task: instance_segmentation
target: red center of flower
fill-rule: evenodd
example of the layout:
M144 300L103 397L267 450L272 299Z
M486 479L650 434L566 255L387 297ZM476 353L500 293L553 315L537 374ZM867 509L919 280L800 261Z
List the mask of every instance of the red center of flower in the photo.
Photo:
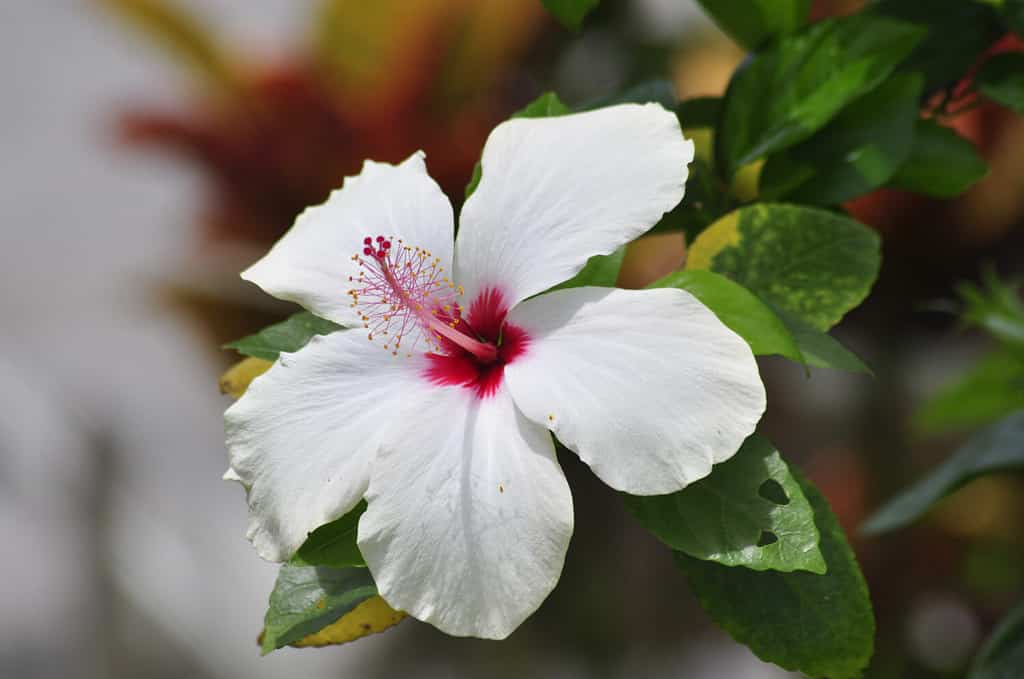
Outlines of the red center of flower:
M464 291L445 276L440 260L426 250L404 244L401 240L379 236L364 238L362 252L352 257L360 266L359 275L350 277L352 305L359 313L371 341L381 340L385 349L394 354L410 356L420 342L426 343L428 364L424 376L433 383L441 385L456 385L473 389L480 398L493 395L501 383L505 365L525 351L528 339L523 330L506 322L508 307L500 290L489 288L481 291L465 315L459 300Z

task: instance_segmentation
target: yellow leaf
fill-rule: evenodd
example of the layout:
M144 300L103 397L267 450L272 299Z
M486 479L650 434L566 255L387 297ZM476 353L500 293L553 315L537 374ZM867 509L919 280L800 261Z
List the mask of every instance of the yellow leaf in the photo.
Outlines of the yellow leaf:
M219 384L221 392L237 399L244 393L253 379L267 371L272 366L272 362L260 358L249 357L232 366L220 377Z
M692 269L705 270L710 269L713 258L721 251L727 247L738 244L741 237L738 229L739 221L738 211L734 211L715 222L701 233L690 247L687 256L686 269Z
M301 639L290 645L297 647L315 647L342 644L389 629L403 620L407 614L393 609L378 595L364 601L337 621L317 632Z

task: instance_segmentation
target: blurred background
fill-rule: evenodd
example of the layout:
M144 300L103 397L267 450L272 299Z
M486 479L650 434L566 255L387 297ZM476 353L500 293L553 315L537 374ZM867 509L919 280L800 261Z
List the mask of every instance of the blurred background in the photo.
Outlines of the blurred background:
M395 162L424 147L431 172L457 205L489 129L544 90L555 90L569 105L586 102L654 77L670 77L680 98L720 94L744 55L690 0L608 0L576 36L556 25L534 0L92 0L0 3L0 225L0 542L0 676L7 677L446 677L786 677L713 628L664 549L627 517L618 498L572 458L563 459L576 499L577 527L560 585L541 610L504 643L451 639L414 620L355 644L322 650L282 650L260 659L256 639L277 568L260 560L244 539L246 512L242 490L219 479L226 465L217 377L236 357L217 348L290 312L237 278L308 204L318 203L366 158ZM870 583L879 619L879 653L868 677L959 677L980 641L1024 585L1024 495L1019 478L987 478L951 498L919 526L879 541L856 538L856 528L871 510L954 450L958 437L923 437L911 426L913 410L989 347L983 336L960 330L953 316L923 310L992 263L1003 275L1021 272L1024 249L1019 226L1024 210L1024 123L987 105L958 118L957 127L976 142L992 168L989 177L957 201L935 201L880 191L847 207L885 236L885 264L876 292L836 333L874 367L875 378L763 361L771 399L765 432L822 487L850 534ZM637 286L680 264L682 237L666 236L631 251L621 283ZM815 4L817 18L857 7L839 0Z

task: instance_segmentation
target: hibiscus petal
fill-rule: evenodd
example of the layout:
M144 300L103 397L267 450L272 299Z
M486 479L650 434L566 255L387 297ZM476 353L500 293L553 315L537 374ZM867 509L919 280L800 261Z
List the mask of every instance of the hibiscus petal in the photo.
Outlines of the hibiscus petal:
M645 495L671 493L709 474L712 464L730 458L754 429L765 408L765 393L753 355L746 343L689 293L673 289L633 291L585 287L552 292L525 302L510 312L508 321L524 329L532 341L524 354L505 368L506 383L518 408L531 420L546 425L609 486L633 494Z
M278 562L289 558L305 540L310 531L348 512L362 497L369 481L370 467L392 419L401 420L408 409L415 407L432 392L420 375L424 369L422 357L397 357L368 341L364 333L356 331L342 331L314 338L296 354L283 354L270 370L254 380L241 398L224 413L231 466L224 478L241 482L247 489L250 517L248 536L262 557Z
M547 431L523 418L504 389L483 400L461 387L439 387L428 406L417 414L377 460L367 495L370 506L359 522L358 544L382 595L390 605L453 635L503 639L539 606L557 583L573 527L571 495Z
M306 209L290 229L263 258L242 273L243 278L256 284L273 296L298 303L319 316L350 327L362 325L347 293L350 277L357 275L359 270L351 256L362 252L364 237L380 235L403 239L406 244L429 250L447 268L452 260L454 221L450 202L426 170L423 152L418 152L399 165L366 161L360 174L346 179L342 188L333 192L324 204Z
M503 291L510 305L575 276L592 255L607 254L647 231L683 198L688 163L693 159L693 143L684 139L676 116L655 104L626 104L578 114L550 118L514 119L497 126L488 139L482 155L483 174L481 182L462 210L456 249L456 280L468 290L467 300L488 286Z

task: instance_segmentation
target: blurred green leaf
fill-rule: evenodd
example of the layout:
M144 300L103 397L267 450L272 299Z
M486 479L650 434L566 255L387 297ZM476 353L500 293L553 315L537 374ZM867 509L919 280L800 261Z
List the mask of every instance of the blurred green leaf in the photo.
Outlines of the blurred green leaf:
M600 0L542 0L542 3L547 10L557 17L560 22L567 28L573 31L578 31L582 26L583 21L587 14L599 5Z
M728 566L741 566L758 571L771 570L788 572L802 570L823 574L827 566L818 547L819 534L814 522L814 512L781 456L770 442L756 434L746 440L738 452L728 461L715 465L711 475L674 494L653 496L625 496L626 506L642 525L672 549L699 559L712 561Z
M827 126L803 142L769 157L761 172L759 197L763 200L785 199L804 204L835 205L872 191L889 180L910 154L922 87L922 78L914 73L895 76L843 109Z
M725 277L708 270L686 270L673 273L647 286L652 289L669 287L682 289L691 293L713 312L724 324L743 338L750 346L755 355L777 354L803 364L804 359L792 335L774 311L744 287Z
M1019 411L984 429L972 436L953 456L927 476L889 501L864 524L862 530L867 534L878 534L904 527L924 515L937 501L981 475L994 472L1024 468L1024 411Z
M1002 350L987 355L956 382L946 387L928 401L914 414L915 429L929 433L971 429L993 422L1016 410L1024 409L1024 363L1020 356Z
M716 127L721 108L722 98L714 97L701 97L682 101L676 106L676 112L681 125L684 129L705 127L712 128Z
M1020 603L1004 617L977 655L968 674L968 679L1018 679L1024 666L1024 602Z
M976 61L1005 31L1001 25L997 11L991 6L978 2L959 0L883 0L873 6L871 10L893 18L916 24L927 29L927 36L913 51L901 68L909 72L917 72L925 76L924 91L929 93L942 89L949 89L964 77Z
M365 562L358 548L356 539L359 519L367 506L365 501L360 501L356 507L342 517L324 525L311 532L306 540L289 562L293 566L329 566L335 568L358 567L365 566Z
M367 568L333 568L325 566L308 567L285 564L281 568L269 601L269 605L265 618L265 628L262 640L262 652L265 654L302 639L319 631L338 620L361 603L377 595L377 588Z
M281 322L267 327L255 334L223 345L224 348L233 349L241 354L271 361L276 360L281 352L289 353L297 351L304 346L316 335L325 335L341 329L340 325L318 317L307 311L301 311Z
M698 0L721 29L741 45L749 49L755 49L767 40L775 36L790 34L802 27L807 20L812 0Z
M1006 53L993 56L985 62L975 77L975 82L978 90L988 98L1014 110L1018 113L1024 113L1024 53Z
M734 74L725 97L715 148L718 171L731 178L741 166L802 141L824 126L849 103L880 85L921 40L926 31L914 25L863 12L849 17L822 21L795 35L786 37L757 54Z
M804 363L811 367L836 369L856 373L873 374L870 368L859 358L832 336L813 327L792 314L780 309L773 309L777 314L793 337L804 359Z
M522 118L556 117L573 112L559 98L556 93L548 91L542 94L524 107L511 115L509 119ZM475 165L471 178L465 189L465 198L468 199L476 189L482 177L482 166L479 160Z
M826 331L866 297L876 279L880 265L879 240L877 234L854 220L828 211L792 205L764 203L741 208L721 219L702 233L690 247L686 269L707 269L725 275L746 288L776 309L789 313L818 330Z
M782 573L729 567L675 552L676 563L687 575L692 589L713 620L739 642L749 646L761 659L810 676L849 679L860 676L873 654L875 622L866 584L837 519L820 493L795 470L791 470L813 510L820 537L819 546L827 566L827 574L821 575L805 572Z
M1024 349L1024 304L1020 299L1020 284L1004 284L992 269L983 272L981 286L966 281L957 286L957 292L963 301L964 307L961 317L966 324L981 327L1006 346L1017 350Z
M578 110L588 110L626 103L658 103L671 112L676 107L677 99L674 86L671 81L663 79L654 79L638 83L618 93L601 97L580 106Z
M1019 36L1024 37L1024 0L1003 0L1001 9L1002 17L1007 26Z
M196 74L209 81L211 85L233 88L236 84L236 74L211 32L192 14L174 2L163 0L99 0L100 4L156 42L171 55L182 62Z
M971 143L951 129L940 125L930 119L917 120L910 155L889 182L892 187L939 198L952 198L960 195L986 175L989 169Z

